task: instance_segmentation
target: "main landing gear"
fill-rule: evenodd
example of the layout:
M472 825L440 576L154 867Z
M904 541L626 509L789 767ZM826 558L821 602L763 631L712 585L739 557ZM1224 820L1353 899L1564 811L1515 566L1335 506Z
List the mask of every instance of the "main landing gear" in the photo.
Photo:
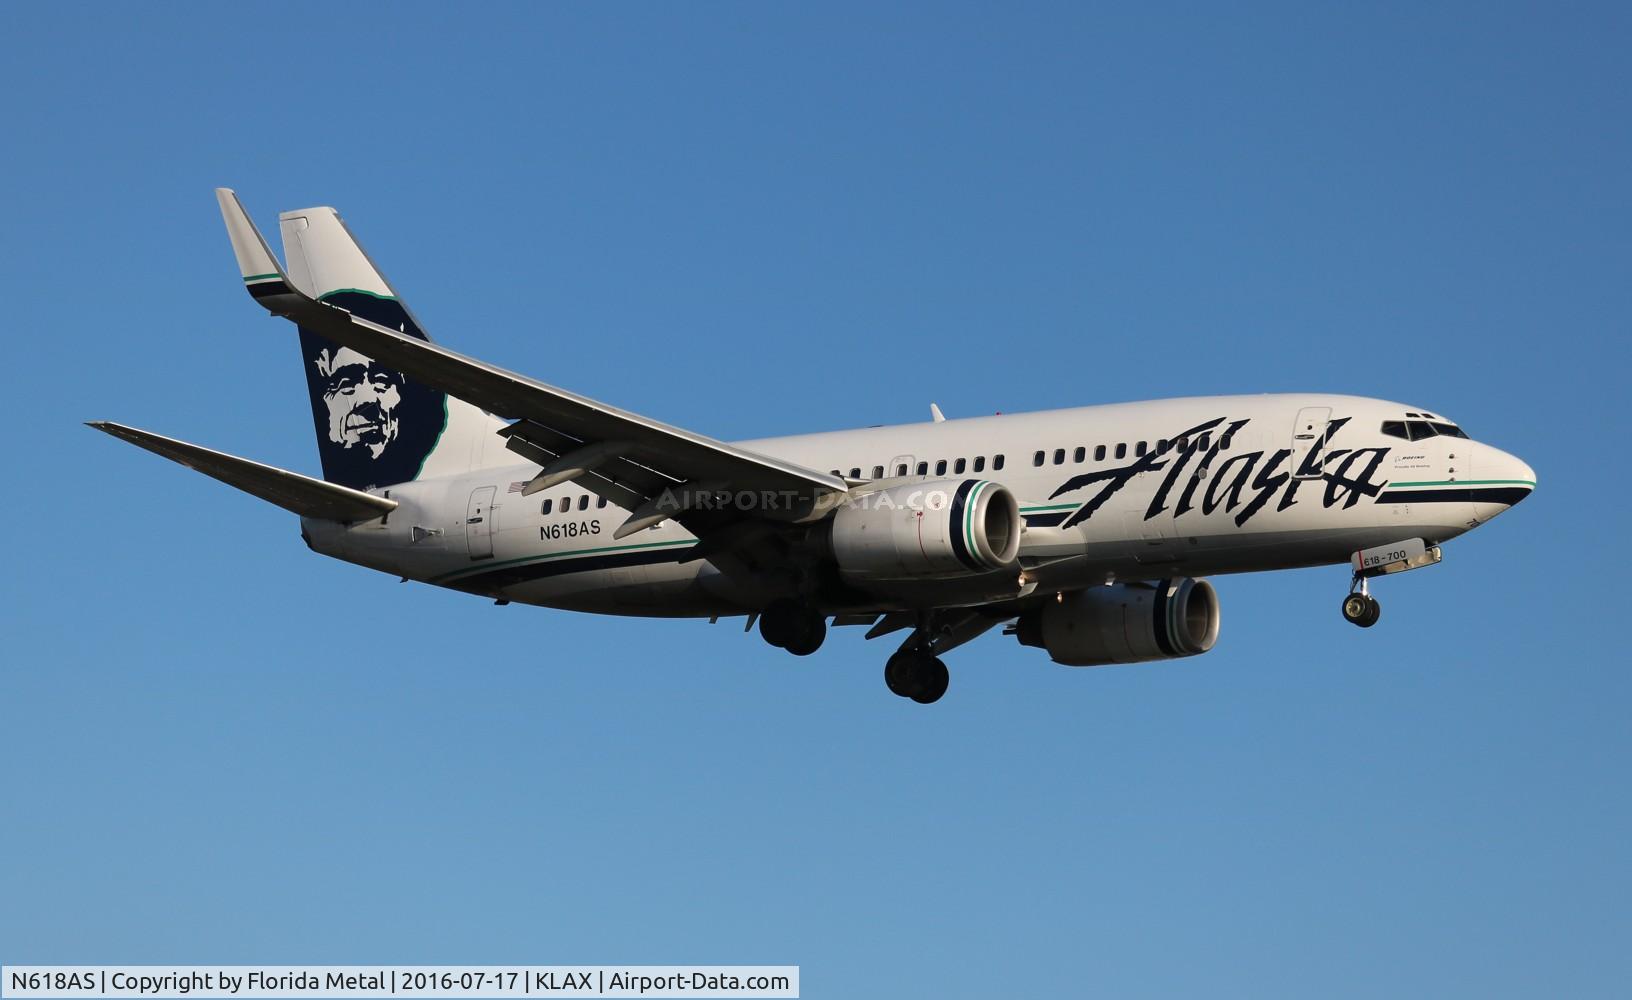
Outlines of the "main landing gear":
M759 617L760 634L770 645L785 649L797 656L810 655L820 648L826 636L826 619L815 609L793 598L781 598L768 605Z
M1342 601L1342 612L1345 619L1356 626L1368 628L1375 624L1380 619L1380 603L1368 593L1367 577L1357 576L1351 586L1351 591Z
M942 697L949 687L949 672L943 661L926 650L907 648L899 651L890 657L886 664L884 673L886 685L893 694L909 698L920 704L930 704Z
M915 630L904 645L886 661L884 676L890 692L921 704L935 703L948 691L949 670L936 653L948 651L980 635L999 621L967 611L950 619L932 612L918 613L916 627L908 624L914 616L900 612L881 620L867 638L872 638L910 626ZM799 656L810 655L821 646L826 634L826 618L819 609L798 599L785 596L772 602L757 616L760 633L768 643Z

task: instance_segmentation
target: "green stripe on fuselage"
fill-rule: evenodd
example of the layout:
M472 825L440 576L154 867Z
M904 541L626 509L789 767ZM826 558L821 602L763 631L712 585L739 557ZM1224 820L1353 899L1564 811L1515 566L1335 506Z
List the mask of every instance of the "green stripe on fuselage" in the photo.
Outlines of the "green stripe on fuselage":
M1419 488L1424 487L1449 486L1459 487L1508 485L1535 488L1535 481L1517 480L1466 480L1460 481L1448 480L1444 481L1398 482L1388 484L1387 489Z
M679 539L670 541L606 546L529 556L493 563L485 562L431 578L428 582L434 584L446 583L461 577L488 572L500 568L505 568L541 562L624 551L696 545L695 539Z

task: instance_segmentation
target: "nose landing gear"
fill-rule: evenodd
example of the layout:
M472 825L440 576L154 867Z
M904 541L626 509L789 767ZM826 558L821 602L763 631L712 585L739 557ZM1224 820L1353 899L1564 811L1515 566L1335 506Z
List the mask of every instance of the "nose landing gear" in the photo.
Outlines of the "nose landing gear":
M1351 591L1342 601L1342 612L1345 619L1356 626L1368 628L1376 624L1380 617L1380 603L1370 595L1366 576L1356 575L1351 586Z
M1393 574L1436 564L1443 558L1439 545L1428 545L1423 538L1410 538L1388 544L1360 550L1352 553L1350 560L1353 571L1350 592L1343 600L1342 611L1345 619L1356 626L1368 628L1376 624L1380 617L1380 604L1369 593L1368 579L1372 577Z

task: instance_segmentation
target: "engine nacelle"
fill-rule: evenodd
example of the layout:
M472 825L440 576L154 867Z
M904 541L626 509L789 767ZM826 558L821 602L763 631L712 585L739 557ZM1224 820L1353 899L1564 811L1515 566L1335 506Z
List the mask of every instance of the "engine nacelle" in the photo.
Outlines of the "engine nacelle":
M827 526L827 544L842 576L859 581L931 579L983 574L1016 566L1023 525L1017 500L1005 486L986 480L937 480L892 487L859 496L837 509Z
M1055 662L1071 666L1090 666L1158 660L1201 654L1213 648L1219 632L1220 612L1217 594L1208 582L1183 577L1157 581L1155 586L1118 584L1068 593L1020 616L1016 635L1022 644L1045 649Z

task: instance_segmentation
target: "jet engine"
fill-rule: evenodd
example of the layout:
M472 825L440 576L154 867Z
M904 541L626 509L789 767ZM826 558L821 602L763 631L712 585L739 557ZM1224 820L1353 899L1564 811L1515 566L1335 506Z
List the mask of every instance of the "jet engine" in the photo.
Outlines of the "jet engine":
M888 488L856 497L837 509L826 525L826 545L843 576L856 581L938 579L986 573L1016 566L1023 524L1015 496L1002 485L986 480L934 480Z
M1092 666L1168 659L1205 653L1215 645L1221 621L1217 594L1207 581L1173 577L1150 584L1118 584L1067 593L1021 615L1015 633L1022 644L1045 649L1056 663L1072 666Z

